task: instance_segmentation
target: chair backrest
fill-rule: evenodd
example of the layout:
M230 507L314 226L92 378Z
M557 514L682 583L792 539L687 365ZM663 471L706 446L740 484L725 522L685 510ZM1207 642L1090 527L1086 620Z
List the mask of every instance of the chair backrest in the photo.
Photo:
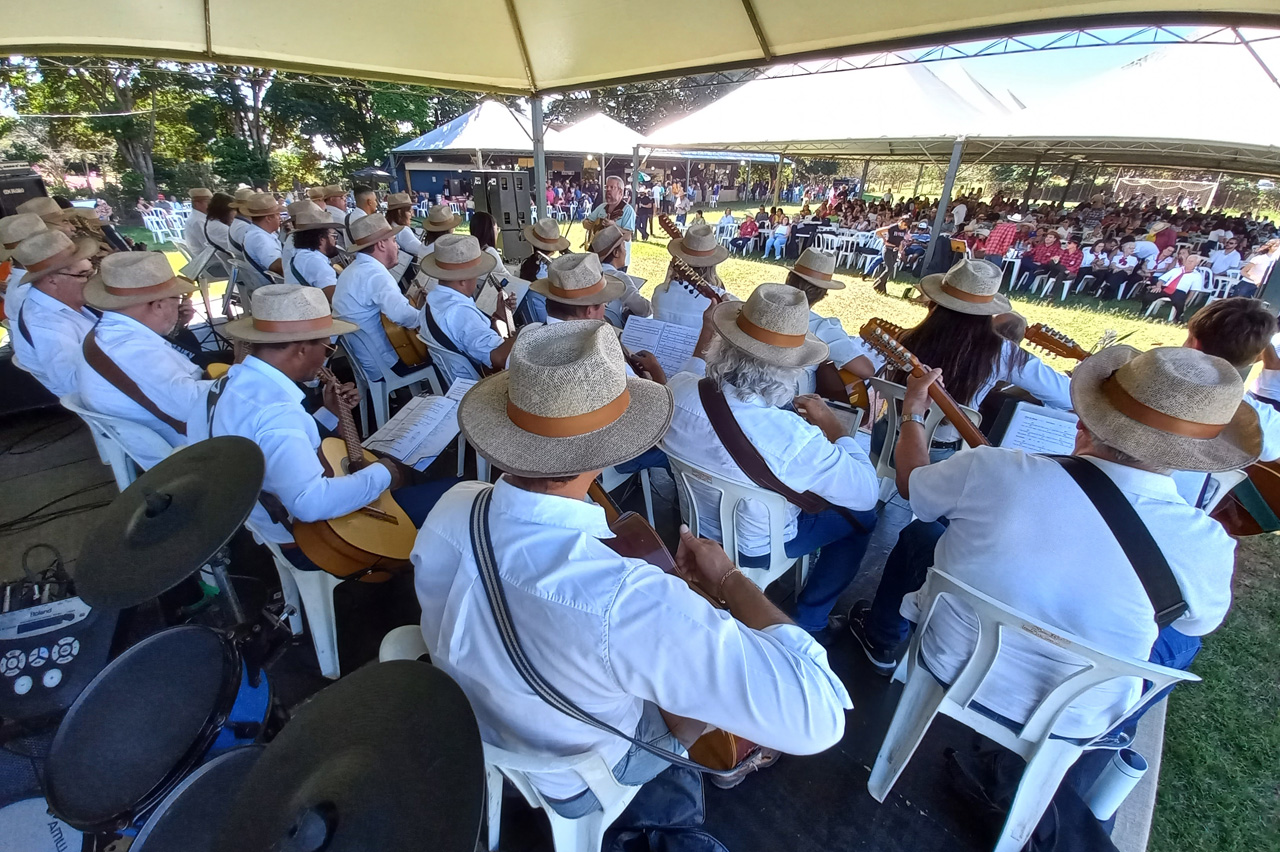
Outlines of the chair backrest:
M905 386L874 377L868 380L872 390L886 402L884 413L887 427L883 444L878 448L873 446L869 455L876 467L877 476L882 480L896 481L896 468L893 462L893 451L897 441L900 427L900 404L906 392ZM926 443L931 443L937 430L945 421L945 417L937 405L931 402L925 419ZM981 422L981 415L972 408L961 406L962 410L976 426Z
M99 445L105 460L113 469L119 482L123 474L129 474L127 470L117 470L117 464L131 464L144 471L170 455L173 449L162 436L150 428L126 419L104 414L88 409L77 392L61 397L59 401L63 407L81 417L89 427ZM128 482L132 482L136 475L126 475Z
M347 354L353 370L359 374L367 384L390 380L394 383L396 377L393 371L384 366L382 359L377 354L379 349L363 329L358 328L353 331L340 336L340 341Z
M664 445L660 445L667 455L678 490L683 518L695 535L714 537L714 530L704 530L698 507L696 482L700 489L714 491L718 504L719 540L735 564L762 589L787 570L795 560L785 554L786 525L790 510L788 502L780 495L752 484L727 479L674 454ZM769 517L770 564L767 569L751 568L739 565L740 554L737 542L738 529L737 512L741 503L747 500L755 501L764 506Z
M1012 636L1043 643L1047 652L1051 648L1058 659L1063 652L1079 659L1080 667L1055 685L1039 702L1017 735L1022 741L1037 742L1047 739L1059 719L1074 701L1093 688L1118 678L1132 678L1149 681L1152 685L1107 731L1099 732L1095 740L1122 725L1125 720L1160 698L1165 687L1178 683L1201 680L1197 675L1145 662L1115 657L1085 641L1044 622L1039 621L967 585L939 570L931 568L921 595L924 617L913 637L908 655L908 666L916 665L921 643L942 597L950 598L972 613L977 623L978 636L972 655L947 689L947 698L966 710L994 668L1002 648Z
M425 327L418 330L419 339L427 346L430 357L437 366L443 378L446 388L459 378L475 380L479 381L479 374L469 359L441 346L434 341Z
M606 812L622 799L634 795L636 788L620 784L614 777L609 766L601 755L591 752L569 757L555 757L521 754L483 742L484 759L487 766L497 768L525 798L531 807L540 807L555 815L528 776L531 773L570 771L577 773L595 795Z

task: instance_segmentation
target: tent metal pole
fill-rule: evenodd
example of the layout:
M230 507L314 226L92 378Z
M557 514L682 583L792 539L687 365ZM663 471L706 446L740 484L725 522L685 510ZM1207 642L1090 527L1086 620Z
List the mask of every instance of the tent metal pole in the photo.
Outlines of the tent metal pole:
M781 187L781 175L784 156L784 152L777 155L777 162L775 171L772 198L772 206L776 208L779 206Z
M1214 185L1206 207L1209 209L1213 209L1213 203L1216 198L1219 187L1225 178L1225 173L1220 171Z
M1068 195L1075 181L1079 168L1079 161L1074 162L1071 170L1059 204L1059 208L1065 208Z
M920 188L925 165L922 161L919 166L918 176L913 190L912 197L914 198L919 196Z
M943 241L942 229L946 221L948 209L964 146L965 138L961 136L956 138L941 193L938 200L937 211L933 225L928 250L928 256L923 266L922 272L932 268Z
M530 97L532 129L533 163L533 180L534 202L538 220L547 215L546 185L547 181L545 149L545 132L542 97L535 93Z
M631 185L632 195L632 205L638 205L640 162L640 146L636 145L633 149Z
M1024 205L1029 204L1031 191L1037 178L1043 157L1043 153L1039 153L1036 158L1024 193L1023 202Z
M867 190L867 181L869 172L870 160L869 158L864 160L864 165L859 186L859 192L860 196L865 195Z

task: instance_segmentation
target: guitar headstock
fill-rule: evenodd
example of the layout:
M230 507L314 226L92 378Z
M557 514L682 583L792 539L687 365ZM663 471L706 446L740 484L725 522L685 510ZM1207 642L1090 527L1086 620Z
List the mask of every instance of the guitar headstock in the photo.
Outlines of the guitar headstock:
M898 342L898 337L904 333L901 327L879 318L871 318L860 330L861 339L882 355L896 368L909 372L915 369L920 364L915 356Z
M659 224L670 239L681 239L683 235L673 220L666 214L660 214L658 217Z
M1041 323L1037 323L1026 330L1024 340L1032 345L1053 355L1078 360L1083 360L1089 356L1089 352L1080 347L1076 342L1064 334Z

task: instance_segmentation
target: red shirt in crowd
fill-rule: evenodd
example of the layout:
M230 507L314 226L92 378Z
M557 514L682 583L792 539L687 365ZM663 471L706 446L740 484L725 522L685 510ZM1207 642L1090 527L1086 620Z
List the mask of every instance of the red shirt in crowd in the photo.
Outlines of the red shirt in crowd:
M740 237L746 238L753 237L759 233L759 227L753 218L747 218L744 222L740 224L738 233Z
M1062 252L1061 246L1058 241L1047 243L1041 241L1036 243L1030 251L1024 257L1029 256L1034 263L1042 265L1052 262L1053 258L1061 256Z
M1073 275L1077 273L1082 263L1083 257L1083 252L1078 249L1073 251L1069 248L1064 248L1061 253L1059 263L1067 273Z
M1001 222L995 226L985 240L984 249L986 254L999 257L1003 257L1015 240L1017 233L1017 226L1011 222Z

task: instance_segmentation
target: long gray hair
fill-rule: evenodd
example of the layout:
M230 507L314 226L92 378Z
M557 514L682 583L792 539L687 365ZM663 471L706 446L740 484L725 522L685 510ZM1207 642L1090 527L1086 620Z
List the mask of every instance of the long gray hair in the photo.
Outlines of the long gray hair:
M757 396L771 406L780 407L790 404L799 391L805 371L801 368L786 368L767 363L744 352L717 336L712 341L705 357L707 366L706 375L722 389L726 383L731 384L745 396Z

